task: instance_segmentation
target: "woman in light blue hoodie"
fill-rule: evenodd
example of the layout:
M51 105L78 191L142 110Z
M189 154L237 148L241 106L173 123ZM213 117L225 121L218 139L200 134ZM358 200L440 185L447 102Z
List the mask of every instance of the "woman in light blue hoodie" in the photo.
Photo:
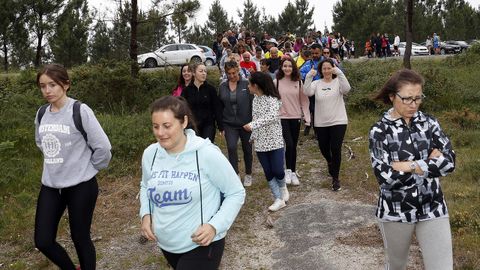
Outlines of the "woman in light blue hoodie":
M206 139L197 136L191 128L193 123L190 109L184 98L178 97L166 96L157 100L152 104L151 111L153 132L158 142L151 145L145 149L142 160L142 179L140 185L140 215L142 222L142 235L148 239L157 241L168 263L175 269L218 269L222 257L225 243L224 237L235 219L245 199L245 191L234 170L219 148ZM224 195L225 200L221 201L221 191Z

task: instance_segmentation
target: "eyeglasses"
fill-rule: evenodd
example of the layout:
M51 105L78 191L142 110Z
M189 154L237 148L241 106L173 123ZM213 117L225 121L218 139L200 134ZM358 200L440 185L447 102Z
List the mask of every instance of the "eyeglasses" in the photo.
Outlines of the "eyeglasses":
M398 94L399 93L394 93L402 100L402 103L406 105L411 105L414 101L417 105L422 103L423 99L424 99L427 97L423 94L420 96L413 98L415 97L403 97Z
M323 52L323 54L330 54L330 52Z

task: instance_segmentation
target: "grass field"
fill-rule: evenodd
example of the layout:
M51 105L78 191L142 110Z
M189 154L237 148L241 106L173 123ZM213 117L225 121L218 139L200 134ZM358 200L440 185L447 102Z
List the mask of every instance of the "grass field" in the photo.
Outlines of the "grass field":
M473 53L440 60L414 60L412 66L425 76L426 82L424 91L427 98L422 110L435 115L452 141L457 156L456 172L441 179L450 213L454 245L455 269L480 269L480 165L480 90L480 53ZM29 269L23 264L11 263L32 251L33 227L36 199L39 188L42 164L41 155L34 143L33 132L33 120L36 110L43 102L34 84L34 73L24 72L14 76L0 75L0 217L0 269ZM130 89L118 89L122 87L138 87L134 99L101 100L101 94L87 103L97 111L97 115L111 141L114 155L110 168L99 175L100 181L110 181L117 178L138 176L140 156L144 148L153 141L149 126L149 117L146 104L152 99L168 92L177 71L142 74L140 81L123 84L122 80L128 80L120 69L117 73L115 69L104 72L104 80L111 78L123 78L119 80L112 80L112 89L124 94ZM346 101L350 120L345 142L355 155L351 162L343 162L341 179L353 190L355 199L371 203L375 201L378 186L373 176L368 154L368 130L385 108L371 101L370 97L386 80L391 73L401 67L401 60L393 61L368 61L344 65L353 91ZM93 84L96 74L90 74L87 67L81 67L74 71L73 79L82 78L81 83L75 84L72 92L82 100L85 93L91 93L89 82ZM249 204L242 212L258 212L259 204ZM212 72L209 76L213 85L218 84L218 73ZM318 151L317 149L300 147L301 151ZM96 67L93 72L98 72L102 67ZM107 107L104 102L110 102Z

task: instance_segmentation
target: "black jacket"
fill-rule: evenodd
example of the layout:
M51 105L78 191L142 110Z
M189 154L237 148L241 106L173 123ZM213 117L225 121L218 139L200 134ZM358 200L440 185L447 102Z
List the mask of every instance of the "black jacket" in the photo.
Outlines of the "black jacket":
M216 88L206 82L204 82L198 89L193 82L183 90L181 95L186 99L192 111L195 123L196 123L197 127L201 127L211 125L215 126L215 123L217 123L218 127L223 130L221 118L221 112L222 106L217 94Z

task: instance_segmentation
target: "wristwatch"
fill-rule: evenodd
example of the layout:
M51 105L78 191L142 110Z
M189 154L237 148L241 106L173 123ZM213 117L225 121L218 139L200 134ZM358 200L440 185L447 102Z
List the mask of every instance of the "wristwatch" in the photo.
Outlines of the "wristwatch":
M414 160L412 163L411 162L409 166L411 170L411 173L414 173L417 167L417 164Z

